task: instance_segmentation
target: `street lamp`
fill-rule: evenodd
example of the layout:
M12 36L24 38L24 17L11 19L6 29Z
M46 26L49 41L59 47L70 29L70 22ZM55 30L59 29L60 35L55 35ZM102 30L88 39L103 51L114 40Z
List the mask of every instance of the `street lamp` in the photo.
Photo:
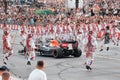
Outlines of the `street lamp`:
M79 0L76 0L76 10L79 6Z

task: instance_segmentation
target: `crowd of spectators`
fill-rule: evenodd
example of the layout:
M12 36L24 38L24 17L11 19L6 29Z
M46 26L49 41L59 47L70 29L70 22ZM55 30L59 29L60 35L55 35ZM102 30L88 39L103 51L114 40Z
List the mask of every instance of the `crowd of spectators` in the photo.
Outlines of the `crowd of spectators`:
M21 0L17 1L11 0L12 1L7 1L7 6L6 10L7 8L7 13L5 13L5 8L4 4L5 6L4 2L1 2L0 5L0 13L1 11L0 16L0 23L14 24L21 25L21 24L28 25L39 25L43 24L47 19L47 21L51 20L51 16L52 18L56 18L58 16L56 15L41 15L43 16L35 14L35 10L39 10L40 8L40 10L47 9L56 11L56 7L50 4L49 4L45 6L39 4L39 6L35 5L37 6L32 6L37 2L34 2L34 0L33 1L32 3L32 0L31 0L31 4L33 5L29 5L28 3L25 3L25 0ZM56 14L58 12L57 10ZM52 6L51 8L49 7ZM58 6L57 4L56 6ZM25 4L22 4L23 3Z
M38 6L33 4L36 4L35 0L8 0L7 3L7 13L5 13L5 9L4 2L1 2L0 5L0 23L15 24L19 25L23 25L23 24L28 26L31 25L37 26L39 25L46 26L46 24L50 24L49 23L54 25L55 23L59 23L63 22L68 24L70 18L71 22L83 21L83 19L88 20L94 16L97 16L98 19L98 16L100 20L100 17L106 17L111 18L110 21L113 17L117 16L117 20L119 18L120 14L120 1L118 0L85 0L84 3L83 8L79 9L77 8L73 9L69 9L65 7L65 4L63 0L62 1L62 2L47 3L47 1L42 3L46 5L43 6L43 5ZM46 15L39 15L35 13L35 10L45 10L43 9L52 10L54 14ZM27 3L28 1L32 3L32 5L30 5ZM38 3L40 3L39 1ZM77 16L77 20L76 18Z

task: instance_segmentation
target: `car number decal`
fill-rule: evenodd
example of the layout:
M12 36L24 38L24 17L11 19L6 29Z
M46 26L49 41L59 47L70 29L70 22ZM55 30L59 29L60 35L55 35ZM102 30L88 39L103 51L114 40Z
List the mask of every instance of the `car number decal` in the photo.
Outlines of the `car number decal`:
M72 46L72 44L68 44L68 49L70 49L68 50L73 49Z

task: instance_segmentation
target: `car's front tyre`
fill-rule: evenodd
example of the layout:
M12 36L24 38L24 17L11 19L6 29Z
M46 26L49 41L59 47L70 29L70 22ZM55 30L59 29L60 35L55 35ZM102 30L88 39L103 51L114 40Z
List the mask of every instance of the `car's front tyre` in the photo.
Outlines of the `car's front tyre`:
M63 56L62 53L62 49L59 48L59 49L54 50L53 53L53 57L56 58L61 58Z

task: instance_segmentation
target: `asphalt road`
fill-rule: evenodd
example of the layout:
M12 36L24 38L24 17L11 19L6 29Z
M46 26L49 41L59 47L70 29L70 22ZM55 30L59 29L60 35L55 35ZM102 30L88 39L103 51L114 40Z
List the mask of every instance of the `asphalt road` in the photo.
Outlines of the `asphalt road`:
M27 61L25 57L24 56L19 54L17 51L23 47L19 45L20 37L18 33L19 32L14 31L12 31L12 35L17 35L14 41L15 43L14 50L14 54L10 57L7 65L10 69L11 74L16 77L20 79L21 80L27 80L28 77L30 73L35 67L36 62L39 60L44 60L46 64L46 68L45 71L47 75L48 80L119 80L120 78L120 46L116 46L112 44L114 43L110 43L110 50L108 51L104 50L103 52L99 52L99 48L97 51L95 56L95 60L94 65L92 71L87 71L84 64L85 60L85 54L83 51L83 55L81 57L77 58L71 57L72 56L68 57L59 59L52 58L54 57L41 56L37 56L35 61L32 61L32 65L30 66L26 65ZM0 66L2 66L3 65L2 60L3 55L2 52L2 39L0 39L0 44L1 44L0 51L1 49L0 62ZM0 38L2 37L2 32L0 29Z

